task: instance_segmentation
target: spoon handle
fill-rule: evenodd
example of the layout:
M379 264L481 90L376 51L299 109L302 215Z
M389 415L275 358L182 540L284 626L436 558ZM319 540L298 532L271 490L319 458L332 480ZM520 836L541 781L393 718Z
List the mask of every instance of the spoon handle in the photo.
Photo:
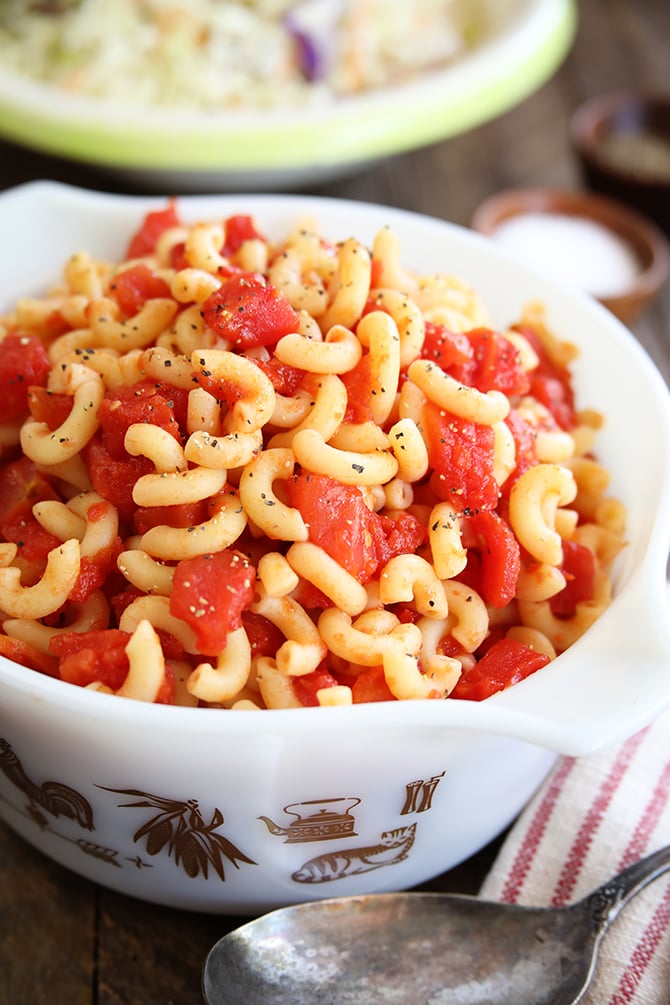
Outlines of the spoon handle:
M605 929L615 918L623 906L650 883L670 869L670 846L667 846L629 866L588 895L582 903L587 905L596 930Z

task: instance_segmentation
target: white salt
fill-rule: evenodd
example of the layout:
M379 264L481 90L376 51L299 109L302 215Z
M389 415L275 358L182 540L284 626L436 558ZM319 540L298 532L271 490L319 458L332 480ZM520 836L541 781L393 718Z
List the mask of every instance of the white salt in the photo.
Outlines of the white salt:
M626 292L634 283L640 272L640 265L631 247L611 230L587 218L554 213L532 212L510 218L499 225L494 234L495 238L511 252L556 279L578 287L596 297L605 297Z

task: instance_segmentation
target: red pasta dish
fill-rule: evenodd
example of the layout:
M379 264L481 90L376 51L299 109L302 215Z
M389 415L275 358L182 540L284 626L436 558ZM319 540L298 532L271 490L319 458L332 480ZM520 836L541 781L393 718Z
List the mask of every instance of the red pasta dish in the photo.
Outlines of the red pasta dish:
M70 257L59 280L41 297L22 299L0 322L0 653L29 669L90 689L150 702L244 710L414 699L482 700L538 671L579 638L610 602L610 565L624 544L625 507L607 495L608 475L593 452L602 417L575 402L569 367L576 349L551 333L540 305L528 305L509 327L497 328L474 290L453 275L413 273L392 230L381 229L370 248L353 236L335 244L310 221L301 221L278 242L264 236L262 222L244 215L187 224L174 200L143 219L120 262L95 261L84 250Z

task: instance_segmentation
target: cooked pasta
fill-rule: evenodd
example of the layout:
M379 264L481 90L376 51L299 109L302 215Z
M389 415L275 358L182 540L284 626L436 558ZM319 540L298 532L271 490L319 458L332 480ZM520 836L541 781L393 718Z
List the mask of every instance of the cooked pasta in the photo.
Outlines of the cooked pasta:
M592 451L603 417L575 407L569 367L576 350L553 333L537 303L506 327L493 328L479 295L456 276L415 274L391 230L381 231L369 249L355 235L337 244L301 223L279 241L267 240L258 221L243 215L188 224L173 201L139 221L122 261L95 261L84 249L70 258L53 287L0 317L0 653L29 669L99 692L147 702L248 710L418 699L481 700L541 669L585 632L610 602L610 567L624 544L625 508L607 495L609 476Z

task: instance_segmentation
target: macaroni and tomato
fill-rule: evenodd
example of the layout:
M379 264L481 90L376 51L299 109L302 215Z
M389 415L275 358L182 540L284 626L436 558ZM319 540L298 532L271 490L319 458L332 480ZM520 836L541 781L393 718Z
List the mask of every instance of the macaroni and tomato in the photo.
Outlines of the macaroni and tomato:
M370 248L354 237L335 244L304 220L279 242L268 240L250 215L186 224L175 201L146 215L120 262L97 261L83 251L72 256L45 296L21 299L0 322L0 653L31 670L94 690L150 702L244 710L409 699L481 700L542 668L581 636L610 602L610 566L624 542L625 508L607 495L608 474L592 452L601 416L576 406L569 368L576 348L551 334L540 306L529 305L515 324L503 330L493 327L476 292L454 276L416 274L403 263L395 233L382 228Z

